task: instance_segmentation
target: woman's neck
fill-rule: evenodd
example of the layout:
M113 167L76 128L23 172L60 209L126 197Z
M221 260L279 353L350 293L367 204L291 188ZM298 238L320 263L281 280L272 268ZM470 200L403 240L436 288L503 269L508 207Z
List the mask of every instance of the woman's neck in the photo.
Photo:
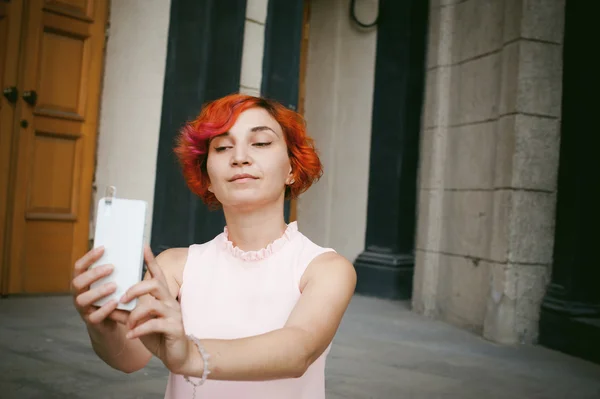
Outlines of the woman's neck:
M271 243L281 237L284 233L287 227L283 215L283 206L279 207L271 207L262 208L255 211L241 213L225 209L224 210L228 233L229 235L228 239L236 246L245 251L256 251L266 247Z

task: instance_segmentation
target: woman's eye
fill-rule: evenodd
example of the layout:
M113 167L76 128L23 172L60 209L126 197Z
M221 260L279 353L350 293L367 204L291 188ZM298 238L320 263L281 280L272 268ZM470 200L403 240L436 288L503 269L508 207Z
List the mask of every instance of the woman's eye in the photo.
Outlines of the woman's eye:
M264 147L268 146L273 143L271 142L257 142L259 143L255 143L252 145L259 147Z
M229 146L219 146L215 147L215 149L216 152L221 152L226 150L227 149L232 147Z

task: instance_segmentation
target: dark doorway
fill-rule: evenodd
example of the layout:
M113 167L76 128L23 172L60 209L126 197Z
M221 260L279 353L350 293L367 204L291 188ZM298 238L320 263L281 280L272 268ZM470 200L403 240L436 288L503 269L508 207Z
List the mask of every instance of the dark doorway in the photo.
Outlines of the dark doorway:
M419 137L424 88L426 39L428 20L428 1L418 0L392 1L380 0L379 6L371 139L366 238L365 249L354 262L358 278L356 291L361 294L392 299L407 299L411 298L414 266L414 246L417 173L419 146Z
M151 246L155 254L172 247L186 247L194 243L206 242L222 232L225 223L222 211L209 211L199 198L190 192L185 183L173 152L175 138L182 126L197 115L204 103L239 91L246 5L246 0L172 0L162 112L157 163Z
M283 105L295 111L299 111L299 98L302 36L303 30L304 0L269 0L267 19L265 29L265 42L263 64L263 74L261 92L261 96L278 101ZM286 201L284 210L286 222L290 220L290 201Z
M600 87L598 75L594 63L590 62L589 49L596 47L596 39L592 32L596 22L597 13L591 12L586 2L566 1L566 7L563 64L563 86L560 157L554 254L553 258L552 279L542 305L540 324L540 344L600 363L600 261L597 254L598 236L597 230L600 225L600 159L597 146L592 145L596 133L593 118L597 111L595 97Z

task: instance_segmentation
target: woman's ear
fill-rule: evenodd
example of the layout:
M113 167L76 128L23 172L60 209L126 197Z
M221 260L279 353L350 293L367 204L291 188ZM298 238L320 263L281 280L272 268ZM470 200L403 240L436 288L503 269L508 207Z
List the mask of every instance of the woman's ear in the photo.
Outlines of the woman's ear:
M286 185L290 185L294 183L295 181L293 175L293 171L290 165L290 169L288 174L288 178L286 180Z

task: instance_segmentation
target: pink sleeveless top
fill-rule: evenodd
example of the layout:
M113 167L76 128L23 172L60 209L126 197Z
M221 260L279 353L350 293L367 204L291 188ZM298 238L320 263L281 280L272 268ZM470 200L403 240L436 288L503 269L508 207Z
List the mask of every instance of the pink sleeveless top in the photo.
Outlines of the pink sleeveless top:
M297 224L293 222L289 224L283 236L259 251L244 252L229 241L227 230L205 244L190 246L183 274L183 280L179 295L185 331L199 338L234 339L263 334L283 327L301 294L299 288L300 280L309 263L317 256L332 249L319 247L298 231ZM331 346L310 366L305 374L300 378L253 382L208 380L196 390L196 399L320 399L325 398L324 370L326 357ZM182 376L171 373L167 385L165 399L192 399L193 388Z

